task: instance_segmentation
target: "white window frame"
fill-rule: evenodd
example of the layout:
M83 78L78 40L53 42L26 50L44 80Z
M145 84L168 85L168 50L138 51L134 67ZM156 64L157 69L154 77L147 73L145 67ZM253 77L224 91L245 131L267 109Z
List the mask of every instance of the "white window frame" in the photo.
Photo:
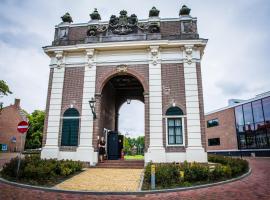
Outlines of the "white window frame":
M179 146L177 147L181 146L185 147L185 122L184 124L186 116L184 115L169 115L167 116L163 116L164 120L165 118L166 134L166 146L170 147L177 146L175 147ZM183 143L181 144L169 144L168 141L168 119L170 119L171 118L181 118L182 126L182 135Z

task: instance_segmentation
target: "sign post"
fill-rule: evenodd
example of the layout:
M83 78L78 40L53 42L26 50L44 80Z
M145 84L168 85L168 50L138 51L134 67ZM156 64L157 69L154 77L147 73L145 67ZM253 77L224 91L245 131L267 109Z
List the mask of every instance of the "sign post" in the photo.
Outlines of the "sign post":
M151 189L154 190L155 188L155 166L153 163L151 166Z
M18 175L21 161L21 157L23 146L23 134L27 132L29 127L29 126L28 122L24 121L23 121L19 122L19 123L17 127L18 132L21 133L21 145L19 157L17 168L17 177L18 179Z

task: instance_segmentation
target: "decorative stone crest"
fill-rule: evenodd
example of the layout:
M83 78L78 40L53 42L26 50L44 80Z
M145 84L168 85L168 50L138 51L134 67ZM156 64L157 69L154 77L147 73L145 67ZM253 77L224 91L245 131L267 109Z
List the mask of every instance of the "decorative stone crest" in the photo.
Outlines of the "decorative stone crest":
M185 50L185 56L184 61L186 62L190 65L192 62L192 58L193 58L192 54L193 50L193 45L185 45L184 52Z
M120 65L116 67L117 72L120 73L127 73L127 68L128 70L127 65Z
M158 61L159 53L159 46L150 46L150 50L151 60L153 64L153 65L157 65Z
M135 32L137 26L138 20L136 15L134 14L128 17L127 15L127 11L123 10L121 12L120 10L120 15L121 16L117 17L114 15L111 16L109 22L109 27L112 32L112 33L120 35L125 35L130 33Z
M55 52L56 56L55 54L57 68L60 69L63 65L63 51L57 51Z
M86 67L87 65L90 69L94 63L94 56L95 50L93 49L86 49Z

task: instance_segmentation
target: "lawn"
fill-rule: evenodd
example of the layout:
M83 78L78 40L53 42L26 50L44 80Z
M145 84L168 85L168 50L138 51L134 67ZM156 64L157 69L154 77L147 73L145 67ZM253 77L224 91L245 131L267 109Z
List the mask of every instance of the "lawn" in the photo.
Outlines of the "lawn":
M144 158L144 156L142 155L127 155L123 158L125 158L125 160L143 160Z

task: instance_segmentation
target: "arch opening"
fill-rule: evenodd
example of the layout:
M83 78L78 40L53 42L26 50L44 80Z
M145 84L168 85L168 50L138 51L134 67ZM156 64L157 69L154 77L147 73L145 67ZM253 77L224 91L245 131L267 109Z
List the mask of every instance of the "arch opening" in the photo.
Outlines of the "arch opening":
M118 144L118 148L123 149L123 137L129 137L144 136L145 128L144 123L145 125L144 116L145 111L144 100L144 88L141 82L134 76L126 74L113 76L108 80L107 80L102 89L100 100L99 115L98 119L99 133L99 137L104 136L109 143L108 136L111 133L116 133L122 137L122 144ZM133 129L137 127L133 125L137 123L136 119L141 121L140 129ZM108 155L109 153L109 148L115 148L111 144L107 144ZM122 118L122 114L126 118L119 120L120 115ZM135 116L134 112L141 110ZM142 148L140 149L144 149L144 143ZM139 110L135 108L139 108Z

